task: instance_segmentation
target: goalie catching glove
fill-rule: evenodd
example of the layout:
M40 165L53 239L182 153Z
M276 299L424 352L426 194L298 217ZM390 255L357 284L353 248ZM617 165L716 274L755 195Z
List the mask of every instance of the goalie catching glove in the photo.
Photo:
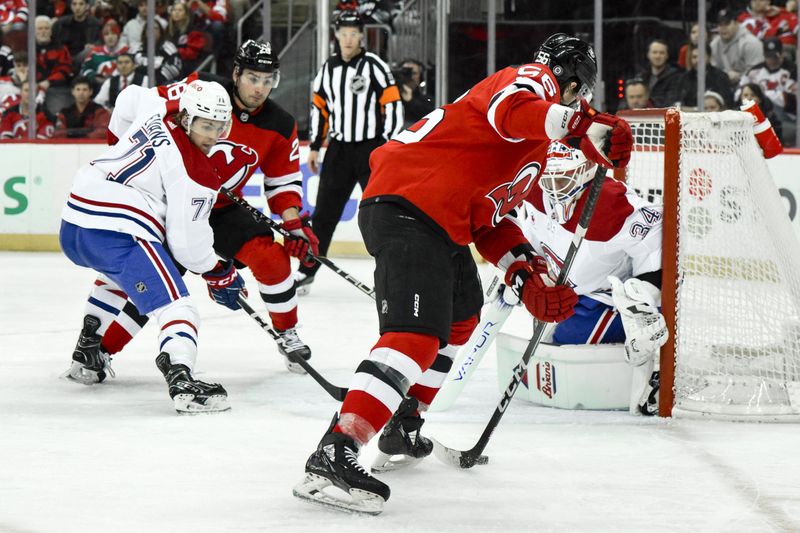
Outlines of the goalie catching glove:
M214 269L202 275L207 284L210 297L216 302L232 310L238 310L240 307L238 300L240 292L246 297L247 293L243 279L239 275L232 261L228 260L226 261L220 261Z
M626 337L625 345L626 361L633 366L639 366L650 360L660 348L668 339L668 332L663 315L659 312L656 301L660 294L659 289L647 282L634 278L628 279L624 283L614 276L608 276L612 291L612 299L614 304L621 316L622 322Z
M306 266L312 266L314 262L313 258L308 257L309 253L314 256L319 255L319 240L314 233L310 225L308 214L304 214L297 218L286 220L282 223L283 228L287 230L291 235L284 240L284 248L290 256L297 258Z
M547 273L547 266L544 258L536 256L526 261L518 261L511 264L507 270L505 278L505 283L536 319L546 322L560 322L571 316L578 301L578 296L571 287L565 285L547 286L540 275Z
M572 116L568 124L569 136L580 138L580 149L589 160L607 168L625 168L630 159L633 142L632 132L629 124L624 120L611 114L601 113L591 107L586 100L582 99L579 107Z

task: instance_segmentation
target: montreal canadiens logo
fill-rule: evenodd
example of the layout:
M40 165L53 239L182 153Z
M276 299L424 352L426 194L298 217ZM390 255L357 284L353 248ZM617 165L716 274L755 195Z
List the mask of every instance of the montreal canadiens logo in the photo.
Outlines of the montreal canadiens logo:
M251 171L258 163L258 154L250 147L242 145L226 140L220 140L213 148L209 157L212 163L219 173L227 188L233 188L250 175Z
M493 218L493 225L499 224L503 217L507 215L525 199L529 193L535 179L539 174L541 170L541 164L537 162L533 162L528 164L520 170L512 181L503 184L497 187L485 196L494 203L495 207Z

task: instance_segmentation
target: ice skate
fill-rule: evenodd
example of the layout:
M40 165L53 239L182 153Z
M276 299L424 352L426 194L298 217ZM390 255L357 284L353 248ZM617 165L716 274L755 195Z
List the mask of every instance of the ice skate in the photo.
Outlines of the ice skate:
M660 372L657 370L652 373L638 406L639 413L644 416L654 416L658 415L658 401L660 385Z
M169 388L169 395L173 399L176 411L180 413L206 413L226 411L230 409L225 389L219 384L207 383L194 379L188 367L181 364L172 364L168 353L162 352L156 359L157 366L164 376Z
M286 330L276 330L281 339L278 342L278 349L285 358L285 363L288 370L294 373L301 374L307 374L301 365L293 360L293 357L299 357L307 362L311 357L311 351L309 347L301 341L297 333L296 328L290 328Z
M306 464L304 480L294 487L293 494L297 497L322 506L354 513L376 515L382 513L383 505L391 494L388 486L368 473L358 462L358 448L353 439L342 433L333 433L332 429L338 419L334 418L334 423L320 442L317 449L309 458Z
M66 380L87 385L103 382L107 376L115 377L115 375L110 365L110 357L100 346L101 336L97 334L101 321L93 315L85 315L84 324L77 344L73 353L71 367L60 376Z
M296 289L296 294L299 296L307 296L310 292L311 285L314 281L314 275L308 275L298 271L295 275Z
M414 414L418 407L418 401L414 398L406 398L385 427L378 441L379 452L374 461L371 470L376 473L396 470L418 464L423 459L432 453L433 443L428 439L420 435L420 429L424 422L419 414Z

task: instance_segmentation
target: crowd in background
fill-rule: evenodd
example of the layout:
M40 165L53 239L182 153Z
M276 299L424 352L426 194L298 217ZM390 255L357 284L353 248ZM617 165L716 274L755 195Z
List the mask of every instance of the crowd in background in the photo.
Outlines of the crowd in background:
M146 22L147 0L49 0L37 3L36 28L37 71L35 91L22 90L27 77L26 31L28 14L25 0L0 0L0 27L4 39L0 52L0 138L27 138L27 98L34 97L37 103L38 138L61 137L102 137L117 95L129 84L147 85ZM708 111L736 108L745 100L756 99L786 146L794 146L796 117L796 56L798 24L796 0L752 0L722 9L708 17L704 108ZM162 84L177 80L196 69L210 55L214 57L221 75L226 75L226 60L235 48L235 23L251 5L252 0L157 0L156 27L155 84ZM666 39L654 38L648 43L641 72L626 79L620 93L620 109L675 106L691 110L697 107L697 74L699 25L692 24L681 48L671 47ZM393 66L405 108L407 126L434 108L424 82L434 69L411 57ZM346 0L339 2L336 9L357 8L371 22L390 26L403 2Z

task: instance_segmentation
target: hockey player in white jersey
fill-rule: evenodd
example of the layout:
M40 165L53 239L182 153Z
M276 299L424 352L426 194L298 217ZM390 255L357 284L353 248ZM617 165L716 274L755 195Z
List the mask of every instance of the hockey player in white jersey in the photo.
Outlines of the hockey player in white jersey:
M197 353L199 317L175 262L205 278L211 298L235 311L239 294L246 289L232 262L219 262L212 247L214 238L207 219L222 183L206 154L230 128L231 104L227 93L218 83L194 81L180 99L180 113L165 119L165 101L145 89L133 85L120 94L109 127L109 135L116 144L88 165L79 170L62 216L60 243L67 257L77 265L95 269L110 289L130 298L139 310L155 319L159 326L159 353L155 362L168 383L170 395L178 412L208 412L229 410L226 391L222 386L193 379L192 372ZM100 382L111 369L100 349L100 340L108 323L91 315L84 317L84 327L65 378L85 384Z
M655 414L657 409L658 373L657 350L668 340L665 322L659 310L660 302L662 234L662 208L643 199L632 189L621 182L607 177L587 233L570 271L568 282L580 297L574 315L553 327L552 344L538 351L553 350L557 353L559 346L570 345L624 343L624 360L634 367L632 387L631 411L647 415ZM547 259L547 276L553 281L557 278L573 237L583 205L596 168L581 152L558 141L549 146L547 165L541 179L526 199L523 229L536 254Z

